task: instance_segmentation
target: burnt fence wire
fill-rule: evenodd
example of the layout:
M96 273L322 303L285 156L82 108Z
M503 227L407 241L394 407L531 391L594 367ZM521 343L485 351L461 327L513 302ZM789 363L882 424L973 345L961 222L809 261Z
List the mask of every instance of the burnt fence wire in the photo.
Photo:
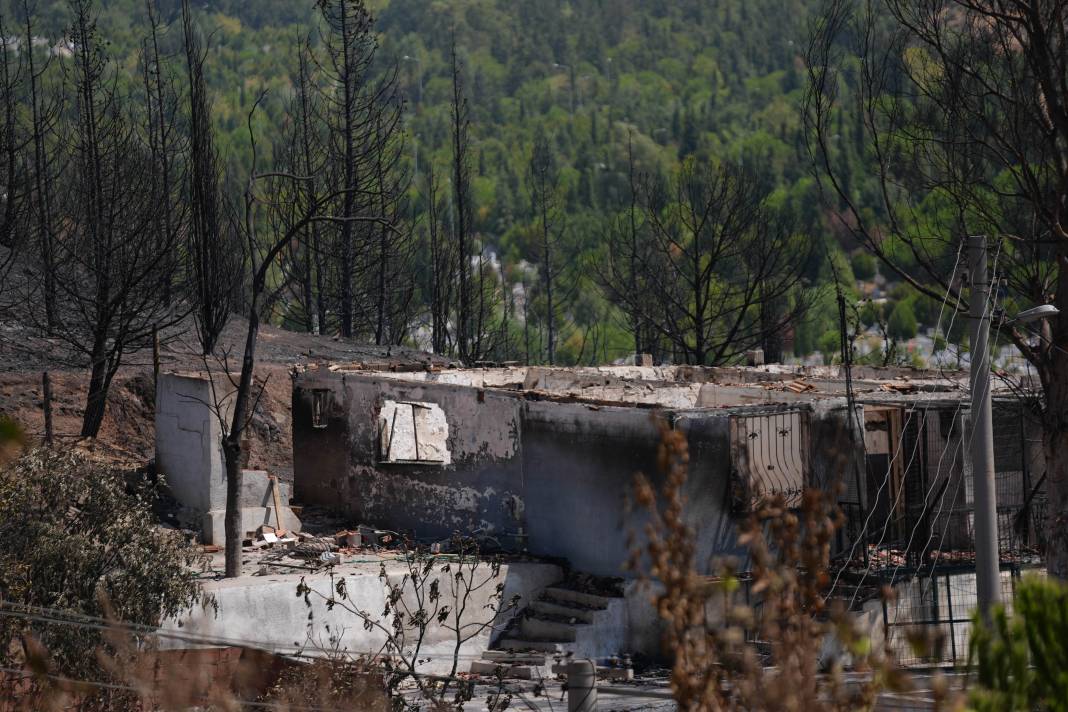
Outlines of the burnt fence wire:
M881 602L882 619L889 647L895 654L900 664L907 666L959 666L967 664L973 613L977 605L976 577L974 567L963 566L953 568L943 567L928 575L918 575L897 583L894 600ZM1001 598L1010 614L1023 568L1014 563L1001 567Z

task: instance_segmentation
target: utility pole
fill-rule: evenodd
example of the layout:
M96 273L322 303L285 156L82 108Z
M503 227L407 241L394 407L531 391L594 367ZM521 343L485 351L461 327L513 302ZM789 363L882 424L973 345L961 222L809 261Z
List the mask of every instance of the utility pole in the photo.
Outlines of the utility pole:
M971 409L970 457L974 489L974 519L977 601L981 616L987 618L993 605L1000 601L1000 577L990 384L989 350L989 329L992 309L988 309L990 284L987 269L987 247L985 235L969 236L968 246L970 269L970 313L972 328L970 377Z

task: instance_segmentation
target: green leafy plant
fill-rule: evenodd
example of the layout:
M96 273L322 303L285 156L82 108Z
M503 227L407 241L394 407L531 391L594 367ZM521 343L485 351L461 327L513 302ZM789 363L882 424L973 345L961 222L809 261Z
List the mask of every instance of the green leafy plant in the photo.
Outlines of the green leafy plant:
M0 658L5 667L21 667L39 659L52 672L71 677L97 676L101 673L98 652L107 648L103 626L60 622L56 617L83 616L78 621L106 619L153 627L193 606L201 597L195 568L201 554L176 533L159 529L151 509L152 491L142 484L129 485L121 473L69 450L36 449L22 456L0 472Z
M1026 577L1018 587L1012 616L999 606L992 612L988 624L977 613L973 621L973 633L970 645L970 661L976 671L976 686L971 690L970 701L976 710L1040 710L1061 711L1068 710L1068 586L1056 581L1036 577Z
M26 440L24 433L18 423L12 419L4 415L0 415L0 466L16 455L25 444Z

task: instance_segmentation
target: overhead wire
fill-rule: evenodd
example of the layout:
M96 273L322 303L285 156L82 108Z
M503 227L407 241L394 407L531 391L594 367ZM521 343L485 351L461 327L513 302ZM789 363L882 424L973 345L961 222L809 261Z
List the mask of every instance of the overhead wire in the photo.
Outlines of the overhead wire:
M982 318L987 318L993 311L993 305L996 297L992 289L988 294L986 303L983 305ZM936 486L937 478L932 478L929 485L926 489L923 502L923 510L925 514L930 495ZM923 520L922 514L917 519L910 533L909 539L905 549L906 553L910 547L917 531ZM891 587L896 576L904 564L904 558L897 565L891 575L890 583ZM954 411L954 420L962 410L964 401L960 398ZM950 444L948 438L939 459L939 469ZM918 428L914 455L921 442L923 430ZM1000 256L1000 243L994 262L994 273L996 276ZM945 501L944 494L940 501L940 506L936 518L940 515ZM855 602L860 589L858 585L851 603L851 607ZM954 309L954 314L951 320L950 331L958 312ZM921 562L926 553L925 549L919 558ZM866 571L861 583L865 580L868 572ZM971 433L974 435L974 428ZM922 417L926 420L926 415ZM954 498L957 496L955 491Z
M837 572L834 580L824 600L828 600L833 594L842 575L855 555L857 545L866 539L868 528L875 513L874 507L870 506L862 528L854 539L845 563ZM959 244L953 268L936 322L936 331L940 329L946 306L955 281L963 249L963 244ZM888 463L886 473L875 495L874 501L877 502L888 485L894 465L902 450L904 443L903 439L899 439ZM856 420L861 439L861 446L866 455L866 446L863 441L863 427L860 427L859 416L852 406L851 421ZM855 590L850 605L855 603L857 593L871 569L872 562L869 558L864 575ZM916 409L910 409L905 422L902 427L902 434L907 430L916 412ZM851 374L847 373L847 395L851 395ZM884 535L893 510L891 509L883 528ZM958 310L954 307L950 330ZM883 543L881 539L877 547ZM858 498L862 496L859 490Z
M960 438L953 448L954 454L946 477L950 477L955 470L958 455L965 451L964 439ZM987 296L987 301L983 308L981 319L985 319L993 313L996 296L996 291L992 289ZM999 264L1001 253L1001 242L999 241L991 272L991 283L996 283L999 272ZM963 470L956 479L950 502L956 502L962 484L966 478ZM934 537L929 535L918 558L921 569L929 547ZM946 497L944 491L933 519L937 524L945 505ZM910 548L915 535L922 521L922 513L911 531L906 550ZM892 570L888 585L892 587L897 576L904 564L903 560ZM942 528L937 551L941 550L950 527L946 526ZM967 439L967 448L970 449L975 437L976 427L970 427ZM950 445L950 437L940 455L937 472L941 472L941 464ZM927 578L933 582L938 561L932 562ZM964 402L961 398L954 412L954 424L963 408ZM894 612L894 620L890 625L896 624L900 614L899 606ZM923 513L926 513L927 497L931 491L930 487L924 501ZM986 353L979 357L984 361L988 361L990 354ZM921 580L921 599L924 594ZM988 380L987 384L988 392L991 387Z
M854 605L860 593L862 585L870 573L872 568L873 561L869 560L860 581L856 586L850 602L850 608ZM883 533L879 541L876 545L876 550L881 547L884 540L887 527L900 498L901 491L899 491L894 504L888 511L886 523L884 521ZM983 307L982 318L987 318L992 312L996 295L992 289L988 294L988 298ZM917 432L916 444L907 469L910 469L921 444L921 439L922 429L918 427ZM876 495L876 501L889 480L889 476L898 453L895 453L892 459L885 478ZM924 496L923 510L926 511L927 505L930 495L933 491L936 483L936 479L932 479L930 485L926 490ZM947 289L936 325L936 330L941 327L941 321L945 306L948 301L949 292ZM918 518L910 534L909 540L906 550L911 544L923 518ZM958 249L957 258L954 268L954 275L949 281L950 286L954 283L957 267L959 264L963 244ZM1001 250L1001 243L999 242L997 251L994 262L994 273L996 276ZM920 409L910 409L910 416L902 428L902 433L907 431L912 415ZM897 566L891 577L891 582L895 578L897 573L905 562L902 560ZM963 400L958 400L957 406L954 415L954 419L963 407ZM954 308L949 329L952 330L958 311ZM949 445L947 440L947 444L942 453L939 459L939 468ZM844 566L836 575L835 583L832 587L832 591L844 569ZM865 530L869 522L874 511L873 509L869 514L868 518L865 523ZM944 504L944 497L941 501L938 516L941 514L941 504ZM899 446L903 444L903 439L898 442ZM924 420L927 416L921 416Z

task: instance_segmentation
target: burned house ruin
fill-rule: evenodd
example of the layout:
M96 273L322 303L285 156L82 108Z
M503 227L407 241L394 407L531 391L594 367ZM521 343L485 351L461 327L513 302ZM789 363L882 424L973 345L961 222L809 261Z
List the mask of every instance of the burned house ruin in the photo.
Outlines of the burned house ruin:
M777 493L796 503L803 486L829 486L841 478L841 502L849 518L838 543L843 548L862 536L861 527L867 517L889 522L884 543L906 537L922 518L926 532L954 531L946 546L967 547L967 488L948 487L965 478L964 456L937 457L952 444L959 449L967 411L951 382L881 373L857 381L857 431L863 422L864 437L850 440L848 399L834 368L802 375L767 369L722 369L609 367L592 369L520 368L397 373L315 368L296 377L293 404L295 496L303 504L320 504L430 540L461 532L490 536L505 549L565 559L575 568L604 575L620 575L628 554L625 532L640 523L627 513L626 498L635 471L656 478L657 418L687 434L691 455L687 513L702 543L701 557L737 551L734 534L738 519L760 498ZM1019 427L999 429L1000 450L999 481L1021 493L1035 465L1033 446L1022 464ZM923 509L933 487L938 498L954 497L937 514ZM998 417L1018 424L1019 410L999 400ZM1023 503L1005 490L1006 522Z

